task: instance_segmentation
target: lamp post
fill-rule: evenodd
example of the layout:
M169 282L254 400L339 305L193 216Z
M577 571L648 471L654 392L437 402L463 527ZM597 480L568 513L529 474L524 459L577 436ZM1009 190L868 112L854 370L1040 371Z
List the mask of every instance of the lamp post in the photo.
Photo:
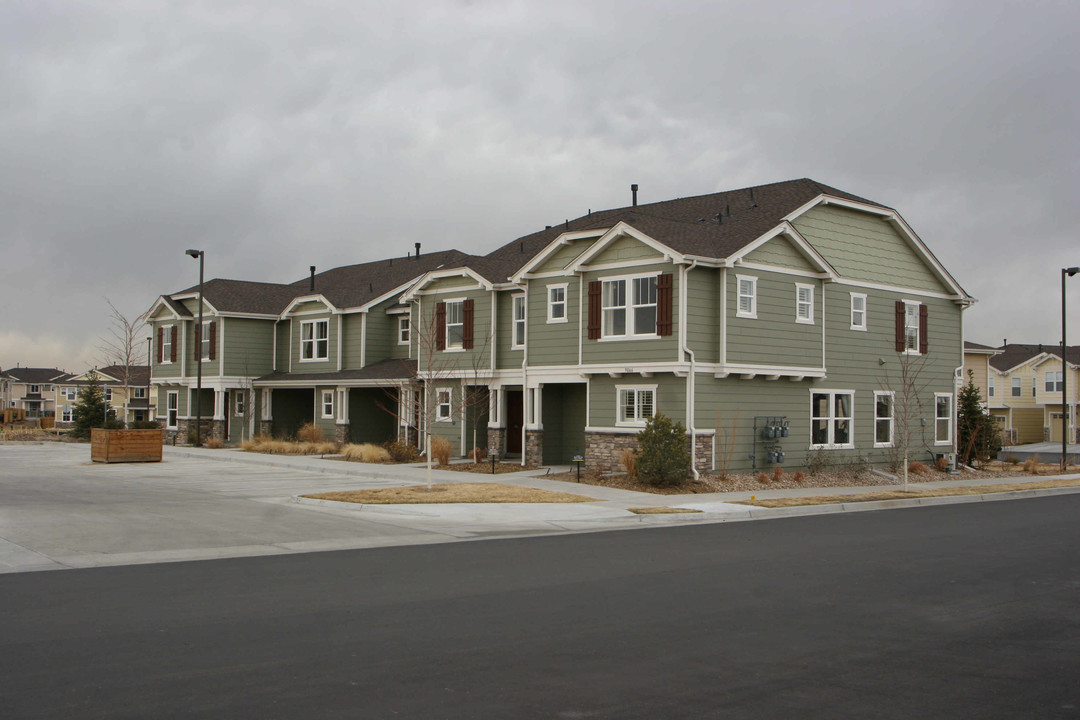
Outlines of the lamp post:
M187 249L186 254L191 257L199 260L199 309L197 330L196 334L197 340L196 352L197 374L197 390L195 402L196 419L195 436L195 447L201 447L201 404L202 382L202 347L203 319L204 250Z
M1062 440L1061 473L1065 472L1067 465L1067 458L1069 422L1069 413L1067 389L1068 366L1067 359L1066 321L1066 277L1071 277L1080 272L1080 266L1061 269L1061 284L1062 342Z

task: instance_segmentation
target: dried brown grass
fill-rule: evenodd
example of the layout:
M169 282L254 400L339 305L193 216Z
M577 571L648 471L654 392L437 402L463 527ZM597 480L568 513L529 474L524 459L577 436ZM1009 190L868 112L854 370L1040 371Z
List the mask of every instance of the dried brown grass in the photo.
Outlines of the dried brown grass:
M704 512L696 509L659 506L661 507L652 507L626 508L629 512L640 515L663 514L675 514L698 513Z
M371 463L391 462L391 453L384 447L368 443L362 444L347 444L342 447L340 451L344 458L351 461Z
M441 466L445 466L449 465L451 450L451 445L448 440L440 436L432 436L430 439L430 444L432 456Z
M930 468L923 463L919 462L913 462L908 465L908 470L910 474L923 474L929 472Z
M736 501L730 502L770 508L877 501L897 499L904 499L979 495L1037 489L1047 489L1065 487L1080 487L1080 478L1007 484L984 486L962 486L946 488L919 488L904 490L890 490L848 495L829 495L806 497L793 497Z
M325 442L325 437L322 428L312 423L305 423L298 429L296 437L298 442L317 443Z
M266 454L291 455L321 455L336 454L340 448L336 442L299 442L276 440L263 434L241 444L241 449L248 452L254 452Z
M637 456L633 449L626 448L621 451L619 460L621 464L626 471L628 477L635 480L638 476L637 467Z
M1036 454L1026 460L1023 464L1023 470L1028 473L1034 475L1039 475L1039 462L1038 455Z
M225 448L226 444L223 438L215 437L211 437L206 439L203 443L203 447L210 449L220 449Z
M368 490L333 492L306 495L302 497L365 504L446 504L469 503L565 503L596 502L593 498L572 494L494 483L436 484L429 489L426 485Z

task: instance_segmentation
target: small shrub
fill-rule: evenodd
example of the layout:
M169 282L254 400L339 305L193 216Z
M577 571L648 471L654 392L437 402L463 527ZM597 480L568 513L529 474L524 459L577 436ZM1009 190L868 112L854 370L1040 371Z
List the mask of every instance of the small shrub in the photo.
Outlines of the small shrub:
M627 448L622 450L620 454L620 463L626 471L628 477L632 479L636 479L638 475L637 464L637 458L635 452L631 449Z
M845 470L854 473L862 473L869 469L870 463L868 456L858 454L848 458L845 464Z
M832 460L826 451L820 449L816 449L807 454L807 471L813 476L828 471L832 464Z
M673 485L682 482L686 477L689 471L690 458L686 430L681 422L675 422L661 413L647 420L645 428L637 434L636 466L640 479L655 485Z
M204 447L211 449L221 449L225 447L225 443L224 439L217 437L208 437L204 442Z
M940 457L935 461L936 469L940 472L946 472L948 469L948 462L944 457Z
M792 476L793 481L798 484L802 484L804 482L806 475L801 471L796 471Z
M1038 454L1027 459L1023 464L1023 471L1035 475L1039 475L1038 464L1039 463Z
M475 447L469 452L469 457L476 463L482 462L486 458L488 454L487 450L485 448Z
M1016 465L1020 463L1020 459L1012 455L1008 455L1004 458L1004 462L1011 465Z
M312 423L306 423L299 428L296 436L298 441L303 442L318 443L324 441L325 438L321 427Z
M418 449L414 446L409 444L396 441L392 441L384 444L392 462L404 463L415 462L419 461L421 456Z
M187 432L186 439L186 444L194 446L196 443L196 433L194 428L189 428Z
M157 421L150 420L152 421L134 421L130 423L130 429L161 429L160 423Z
M755 477L756 481L762 484L768 484L769 480L769 475L764 472L760 472Z
M784 469L780 466L775 466L772 473L772 481L778 483L783 481L785 476Z
M348 460L368 463L387 462L392 458L387 448L368 443L363 444L347 444L341 448L341 454Z
M929 467L921 462L913 462L908 465L908 470L910 474L923 474L929 471Z
M446 466L450 464L451 445L448 440L440 436L431 436L430 443L432 458L436 460L440 466Z

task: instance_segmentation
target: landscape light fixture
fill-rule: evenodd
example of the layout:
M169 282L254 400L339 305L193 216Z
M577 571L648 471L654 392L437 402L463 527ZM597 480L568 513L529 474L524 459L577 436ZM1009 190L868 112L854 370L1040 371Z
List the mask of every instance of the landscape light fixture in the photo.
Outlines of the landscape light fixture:
M201 447L201 405L202 383L202 350L203 316L204 260L204 250L187 249L186 254L191 257L199 260L199 296L198 300L199 308L197 329L196 333L197 387L195 402L196 419L195 432L195 447Z
M1061 295L1062 337L1061 341L1062 353L1062 452L1060 469L1063 474L1066 470L1067 461L1069 422L1069 411L1067 391L1067 380L1068 374L1066 330L1066 278L1074 276L1080 272L1080 266L1061 269Z

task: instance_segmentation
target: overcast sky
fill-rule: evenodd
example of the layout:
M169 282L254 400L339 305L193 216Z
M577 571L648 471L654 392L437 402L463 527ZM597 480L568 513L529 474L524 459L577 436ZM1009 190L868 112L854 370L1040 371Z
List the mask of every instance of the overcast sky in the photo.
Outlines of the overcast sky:
M159 296L197 283L197 263L183 254L188 247L206 250L207 276L281 282L301 279L311 264L323 269L424 249L484 253L525 233L598 209L630 204L629 183L639 183L642 203L807 176L897 208L978 303L965 314L967 340L1056 343L1060 336L1060 267L1080 264L1080 237L1073 215L1080 198L1080 42L1080 3L460 2L75 2L0 2L0 366L56 366L73 372L102 362L98 338L108 332L108 299L133 318ZM1072 282L1070 336L1080 343L1080 276Z

